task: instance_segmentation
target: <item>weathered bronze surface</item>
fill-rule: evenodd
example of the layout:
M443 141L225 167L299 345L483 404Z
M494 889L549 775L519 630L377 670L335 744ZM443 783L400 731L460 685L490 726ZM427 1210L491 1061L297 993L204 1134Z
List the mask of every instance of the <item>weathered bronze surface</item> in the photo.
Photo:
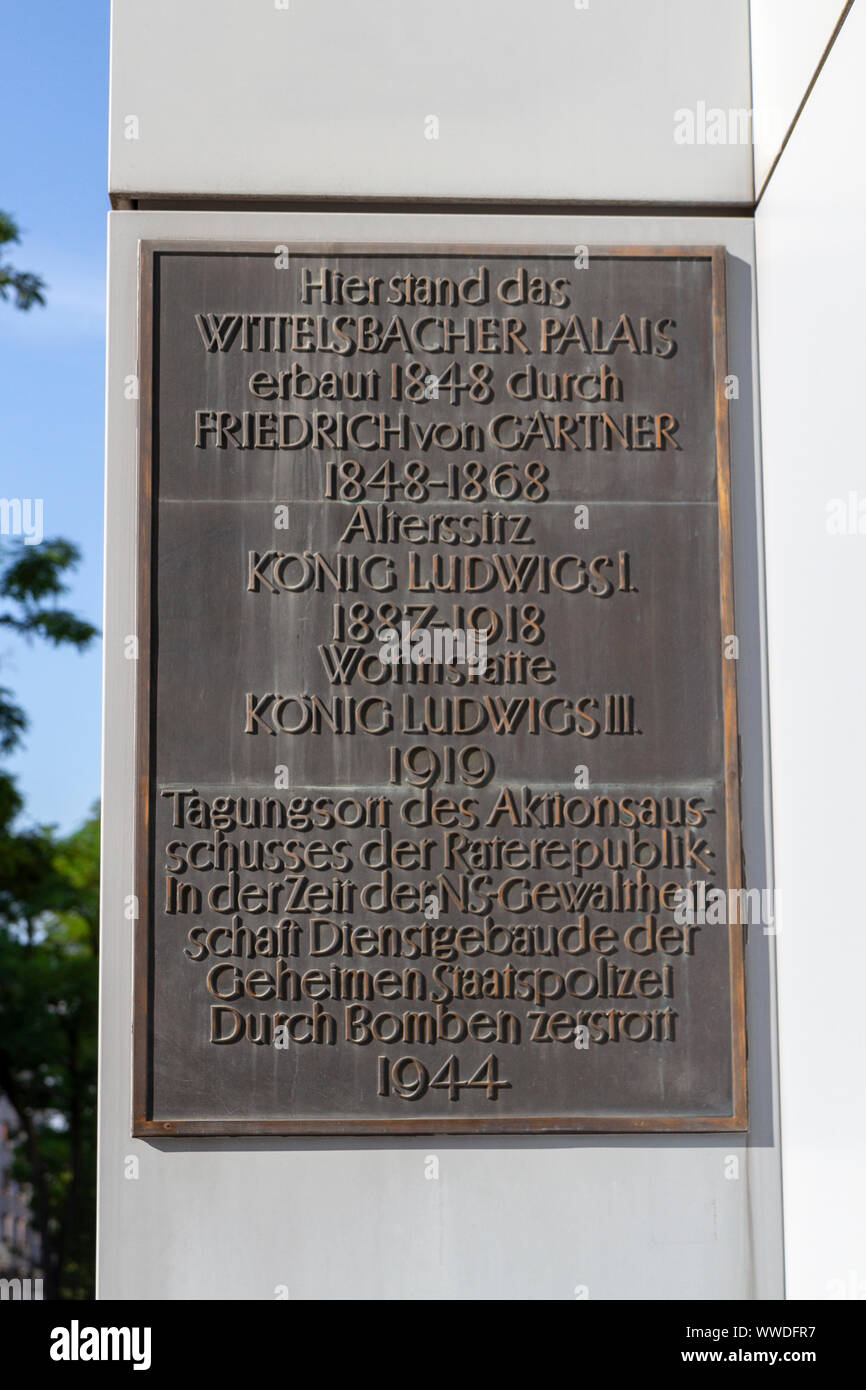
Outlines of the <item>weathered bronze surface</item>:
M707 891L742 888L725 350L724 252L719 249L286 246L143 243L141 254L141 362L137 897L134 1128L136 1135L519 1131L722 1130L747 1126L742 927L700 916ZM691 888L698 914L683 911L682 889Z

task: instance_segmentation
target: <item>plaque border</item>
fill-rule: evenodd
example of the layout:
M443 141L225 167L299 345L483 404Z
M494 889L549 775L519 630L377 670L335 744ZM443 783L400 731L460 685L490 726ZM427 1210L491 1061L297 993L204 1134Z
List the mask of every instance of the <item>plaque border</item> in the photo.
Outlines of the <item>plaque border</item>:
M157 446L154 311L158 286L156 259L160 254L273 255L273 243L261 240L142 238L138 241L139 399L136 586L138 655L134 721L136 797L134 824L134 880L137 898L133 951L132 1078L132 1137L424 1135L428 1134L703 1133L748 1130L747 1036L744 959L745 925L729 924L732 1086L730 1115L672 1114L563 1116L256 1119L156 1119L152 1118L153 966L151 951L150 890L153 843L150 805L155 650L151 640L154 573L152 558L156 539L154 473ZM724 381L727 375L726 248L722 245L629 245L593 247L593 255L604 258L706 260L711 263L720 598L720 638L735 631L729 417ZM334 241L289 241L290 254L351 254L527 256L574 257L574 249L555 245L428 242ZM722 660L727 888L741 890L744 882L741 824L737 678L735 661Z

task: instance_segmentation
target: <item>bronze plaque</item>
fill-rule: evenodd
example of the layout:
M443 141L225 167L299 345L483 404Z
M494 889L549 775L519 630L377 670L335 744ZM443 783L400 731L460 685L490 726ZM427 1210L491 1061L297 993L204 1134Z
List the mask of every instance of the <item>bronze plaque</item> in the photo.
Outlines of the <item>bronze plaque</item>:
M219 244L142 244L137 899L134 1134L145 1135L727 1130L747 1127L742 928L702 905L742 889L725 348L724 250L716 248L584 248Z

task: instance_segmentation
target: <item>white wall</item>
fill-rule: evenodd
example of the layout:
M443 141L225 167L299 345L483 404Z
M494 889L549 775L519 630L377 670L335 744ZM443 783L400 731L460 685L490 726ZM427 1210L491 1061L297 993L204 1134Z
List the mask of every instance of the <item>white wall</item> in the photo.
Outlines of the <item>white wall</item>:
M735 585L737 589L745 850L751 883L767 883L765 724L761 630L761 568L757 516L753 229L750 219L581 218L307 214L118 212L111 215L105 660L105 747L99 1206L99 1291L102 1298L273 1298L276 1285L286 1285L295 1299L573 1299L576 1286L588 1286L590 1299L777 1298L782 1294L781 1216L776 1105L772 939L753 930L747 952L751 1130L750 1134L343 1139L130 1140L131 930L122 910L132 882L135 781L132 762L135 664L124 658L124 637L135 630L135 539L136 403L125 399L124 378L136 369L136 250L139 237L331 241L579 244L728 244L729 364L740 380L740 397L731 410ZM440 1181L425 1181L424 1156L440 1156ZM738 1179L725 1177L727 1155L741 1159ZM128 1155L139 1158L139 1178L126 1178Z
M760 193L772 165L846 5L846 0L751 0L750 9L755 155L755 193Z
M113 0L110 189L116 195L147 198L358 197L746 203L752 196L751 147L746 143L678 145L673 139L675 110L704 104L726 110L750 108L748 0L591 0L580 10L573 0L480 0L363 0L265 0ZM428 115L440 119L439 140L424 138Z
M866 778L864 599L866 592L866 534L831 535L827 530L827 503L857 493L866 512L866 460L858 423L864 392L866 297L863 73L866 60L866 4L854 4L760 204L756 219L765 500L776 879L784 894L779 951L780 1039L786 1247L789 1298L866 1297L866 1133L863 1030L866 926L859 872L864 862L862 797Z

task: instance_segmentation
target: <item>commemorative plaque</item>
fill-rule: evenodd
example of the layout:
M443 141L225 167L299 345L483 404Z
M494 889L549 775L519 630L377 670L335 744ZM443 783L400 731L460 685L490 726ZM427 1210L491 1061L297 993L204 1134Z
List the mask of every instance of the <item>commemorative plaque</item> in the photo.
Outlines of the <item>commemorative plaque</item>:
M747 1127L742 928L733 914L704 907L742 894L726 380L724 251L712 248L570 248L228 244L142 243L137 876L134 1134L141 1135L727 1130Z

